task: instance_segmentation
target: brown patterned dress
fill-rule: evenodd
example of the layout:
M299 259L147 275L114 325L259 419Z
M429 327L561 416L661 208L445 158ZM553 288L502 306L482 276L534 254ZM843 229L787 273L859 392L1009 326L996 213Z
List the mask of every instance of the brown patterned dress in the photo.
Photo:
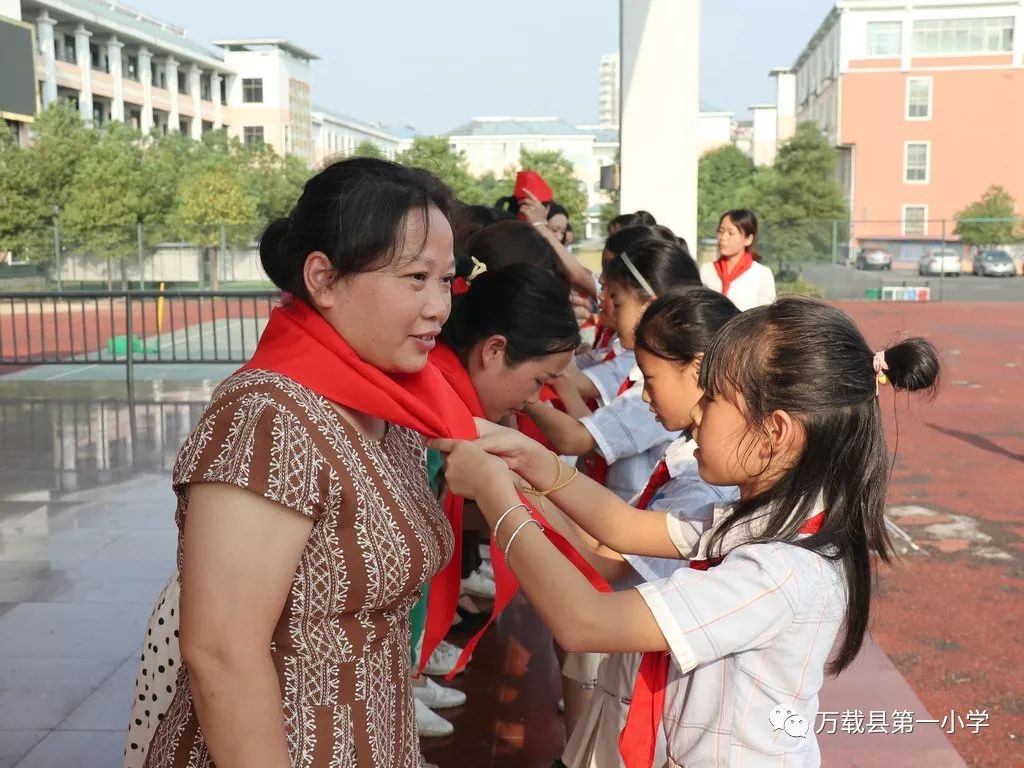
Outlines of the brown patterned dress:
M181 449L173 475L179 531L187 512L189 483L226 482L275 501L315 521L270 646L282 693L286 733L292 766L306 768L415 768L419 754L413 703L409 687L410 643L409 611L419 598L419 588L452 557L452 533L426 481L423 443L415 432L391 424L379 443L364 438L319 395L279 374L253 370L234 374L219 387L208 409ZM171 705L155 732L146 757L146 768L205 768L213 765L200 731L187 680L187 669L182 665Z

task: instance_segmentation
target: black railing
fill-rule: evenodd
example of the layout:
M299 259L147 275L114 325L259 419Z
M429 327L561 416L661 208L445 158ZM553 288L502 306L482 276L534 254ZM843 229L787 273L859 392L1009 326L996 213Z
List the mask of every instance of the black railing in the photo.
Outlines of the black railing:
M125 365L129 383L133 378L134 364L243 363L250 357L272 309L280 301L278 291L216 291L29 292L0 294L0 366L29 366L55 364Z

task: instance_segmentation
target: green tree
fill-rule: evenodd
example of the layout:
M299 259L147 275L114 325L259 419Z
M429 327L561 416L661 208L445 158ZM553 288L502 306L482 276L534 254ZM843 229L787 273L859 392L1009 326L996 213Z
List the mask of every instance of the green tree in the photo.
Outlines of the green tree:
M107 263L108 290L113 288L113 264L117 265L122 289L127 289L127 265L138 258L138 226L143 208L142 199L145 193L140 135L124 124L113 122L97 135L97 140L78 164L62 217L65 243L76 256L87 256Z
M18 146L8 132L0 139L0 244L22 258L39 262L50 262L54 255L53 227L69 199L78 167L96 140L95 133L84 126L77 111L64 101L57 101L39 115L33 126L33 140L30 146Z
M848 221L848 207L841 187L835 177L837 152L822 135L816 125L808 122L798 125L794 136L779 149L774 166L758 169L748 186L739 193L739 200L749 200L749 205L757 214L762 223L759 238L759 250L769 263L796 267L805 262L829 257L833 247L833 221Z
M755 174L755 167L751 159L733 144L707 151L699 160L698 177L698 239L714 237L719 219L724 212L734 208L749 207L749 202L743 197L749 192L748 187Z
M966 244L980 248L1011 244L1022 240L1022 233L1018 226L1015 211L1016 203L1014 198L1003 186L993 185L988 188L981 198L955 213L956 227L954 232Z
M219 257L226 242L226 232L231 228L253 225L257 210L256 200L247 192L247 178L245 169L232 162L209 162L206 167L182 181L179 187L176 218L183 232L187 234L189 240L203 249L203 257L214 290L219 288Z
M242 154L248 179L248 188L256 203L255 222L262 226L279 217L287 216L295 204L309 175L309 169L302 160L292 155L284 156L279 155L268 145L262 144L244 149Z
M457 199L464 202L474 198L476 183L468 170L467 162L463 153L454 151L450 146L447 138L441 135L433 137L416 137L409 149L399 154L396 160L403 165L422 168L433 173L449 186Z
M569 211L569 220L577 224L577 231L582 231L581 224L586 213L588 198L583 184L576 175L574 166L562 152L555 150L532 151L522 148L520 154L520 168L533 170L540 174L552 189L554 199ZM515 171L510 171L509 180L515 175Z
M353 150L351 156L358 157L376 159L384 159L385 155L376 144L368 140L362 140Z
M483 175L474 179L474 186L463 201L468 204L491 206L500 198L512 194L512 187L505 179L497 177L494 173L489 171Z

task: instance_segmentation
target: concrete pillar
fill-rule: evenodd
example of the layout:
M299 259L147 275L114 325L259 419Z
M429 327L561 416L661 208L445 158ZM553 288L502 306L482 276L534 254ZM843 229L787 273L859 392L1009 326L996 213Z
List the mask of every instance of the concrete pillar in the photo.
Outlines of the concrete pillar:
M621 0L621 136L620 207L624 213L644 208L691 244L696 242L699 90L700 0Z
M179 102L179 95L177 83L178 63L173 56L167 56L165 60L165 67L167 83L167 87L170 97L170 108L168 116L168 132L178 132L180 123Z
M89 43L92 33L86 29L83 24L78 24L75 31L76 60L80 70L81 82L79 97L79 111L83 121L91 123L93 119L93 98L91 84L91 75L92 67Z
M777 143L781 145L790 139L795 134L796 120L796 76L791 70L779 68L771 70L771 75L776 81L776 118L777 122L776 137Z
M761 166L769 166L774 164L778 145L776 109L774 105L756 105L751 107L753 115L752 146L752 158L755 164Z
M196 140L200 139L202 135L201 98L201 69L195 64L191 64L187 70L188 76L188 88L192 103L192 107L193 115L191 119L190 127L191 137Z
M216 72L211 72L211 96L214 106L214 119L213 126L215 130L223 127L223 119L222 104L220 95L221 83L221 75Z
M56 59L56 54L54 34L54 28L57 22L44 11L37 17L37 33L38 43L44 65L43 70L42 106L44 109L51 103L57 99L57 87L55 63Z
M123 68L122 52L124 44L115 37L110 38L107 43L107 53L109 64L109 71L112 77L114 89L111 107L111 119L120 122L125 122L124 91Z
M152 53L144 46L140 46L138 54L139 77L143 92L143 103L140 118L140 130L144 135L149 133L154 126L152 92Z

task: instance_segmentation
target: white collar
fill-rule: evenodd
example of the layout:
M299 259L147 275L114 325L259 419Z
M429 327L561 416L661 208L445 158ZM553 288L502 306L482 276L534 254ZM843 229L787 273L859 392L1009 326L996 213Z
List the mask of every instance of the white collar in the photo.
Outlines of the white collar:
M748 518L738 525L731 528L721 543L720 552L725 554L743 544L758 538L764 530L764 522L770 513L766 510L755 517ZM701 559L707 559L707 547L712 535L732 513L739 502L714 504L713 518L711 524L700 536L694 558ZM820 495L813 507L812 516L824 510L824 499Z
M671 478L676 478L686 469L695 463L694 452L697 446L688 433L684 432L667 447L663 456Z

